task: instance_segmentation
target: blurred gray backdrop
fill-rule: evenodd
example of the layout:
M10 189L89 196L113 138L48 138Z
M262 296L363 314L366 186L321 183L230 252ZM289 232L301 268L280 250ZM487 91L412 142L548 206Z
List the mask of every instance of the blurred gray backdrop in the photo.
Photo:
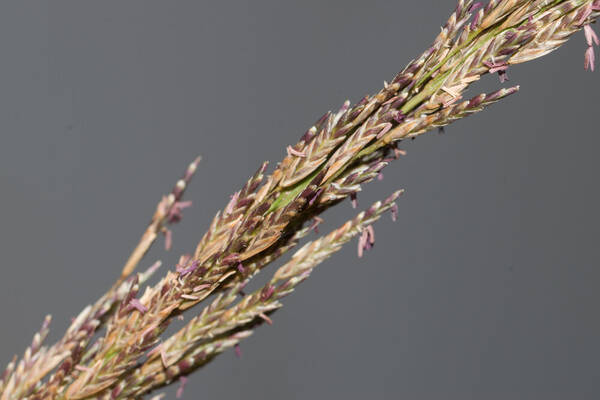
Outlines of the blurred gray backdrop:
M194 204L174 231L174 250L165 254L160 243L143 263L146 267L159 258L171 267L180 253L192 251L214 214L263 160L280 161L286 145L294 142L322 113L373 92L430 44L456 3L450 0L360 1L9 1L0 3L0 260L1 363L25 348L47 312L54 316L50 341L58 339L72 317L111 284L146 225L161 194L166 193L197 153L205 156L187 196ZM521 92L482 113L451 125L443 135L433 132L403 146L409 154L386 169L384 181L370 184L359 200L363 207L399 188L405 188L397 224L386 218L376 225L377 248L358 261L354 243L320 266L274 316L274 327L263 326L243 344L241 360L230 350L192 377L183 398L237 399L597 399L600 395L599 247L598 128L600 75L583 72L584 38L581 32L554 54L509 70L511 84L521 84ZM328 231L355 213L346 202L325 215ZM500 87L495 75L477 85L482 91Z

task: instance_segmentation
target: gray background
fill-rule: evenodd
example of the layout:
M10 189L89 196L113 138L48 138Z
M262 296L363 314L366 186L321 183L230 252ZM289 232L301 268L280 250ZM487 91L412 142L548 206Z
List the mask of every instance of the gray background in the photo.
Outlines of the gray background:
M339 1L103 1L1 2L0 9L0 252L2 256L0 361L22 352L48 311L54 315L50 340L57 339L71 317L112 283L163 193L168 192L189 161L198 153L205 156L187 198L196 201L174 233L174 249L166 255L158 245L143 265L160 258L171 266L182 252L191 251L215 213L263 160L281 160L286 145L294 142L323 112L376 90L430 44L454 6L454 0ZM449 126L445 135L429 134L404 146L409 155L386 169L384 182L373 182L359 199L362 207L400 187L408 190L400 202L400 221L393 225L386 216L377 226L377 249L358 261L354 242L319 268L274 317L274 327L263 327L242 345L243 357L237 360L231 350L194 376L184 398L313 399L325 398L488 399L596 399L600 394L600 348L598 244L600 192L597 188L599 75L583 72L584 40L580 32L557 53L510 70L511 83L523 85L519 94L485 112ZM330 228L351 217L354 212L346 202L325 215ZM500 87L495 76L479 84L481 91Z

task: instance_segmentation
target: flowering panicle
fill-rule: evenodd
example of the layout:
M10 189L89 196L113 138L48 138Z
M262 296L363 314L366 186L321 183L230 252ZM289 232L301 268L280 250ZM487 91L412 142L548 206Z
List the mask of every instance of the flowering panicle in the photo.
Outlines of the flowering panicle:
M309 276L313 268L337 251L353 237L363 231L372 231L371 224L385 212L391 210L402 191L397 191L382 202L378 202L359 214L353 219L324 237L308 243L295 253L290 261L278 269L271 280L262 288L244 296L237 304L231 306L237 298L239 286L234 287L225 294L218 295L211 304L203 309L202 313L188 322L185 327L150 352L147 361L132 374L132 380L128 386L132 388L143 387L143 380L148 380L148 371L161 372L152 378L152 385L145 387L144 392L137 389L133 392L129 391L124 394L138 396L149 390L164 384L167 377L161 374L164 369L169 370L187 360L187 355L195 353L198 348L206 348L207 344L230 336L239 330L246 331L251 326L271 321L268 315L281 307L281 299L292 292L296 286ZM196 361L189 361L185 369L195 368ZM175 379L178 375L168 375L169 380ZM205 360L200 358L201 363Z
M48 354L48 349L42 345L49 332L49 327L51 320L51 316L47 315L44 320L41 329L34 336L31 344L25 351L20 361L16 362L16 356L7 367L2 376L0 383L0 393L7 394L12 394L16 396L20 396L27 395L36 388L39 383L36 379L44 365L38 361L47 360Z
M165 234L165 246L167 250L170 249L172 233L166 226L180 221L182 217L181 211L185 208L190 206L192 202L182 202L181 199L186 189L196 170L201 158L197 157L187 168L182 178L177 181L170 194L162 198L158 205L149 225L143 235L138 244L131 254L124 267L122 272L120 281L124 280L136 267L155 241L159 233Z
M583 30L586 42L585 68L594 70L594 45L599 45L599 40L591 25L600 14L600 0L492 0L487 3L459 0L456 8L429 48L404 68L375 95L365 97L354 105L346 100L338 111L326 113L307 130L297 143L287 147L282 161L268 174L266 161L217 214L192 254L181 255L178 263L157 284L148 287L138 296L141 286L158 266L154 266L145 273L130 276L159 235L165 235L165 246L170 249L172 235L168 225L181 221L182 211L192 203L181 199L200 159L193 161L170 193L163 197L142 237L127 261L117 282L95 303L85 308L73 322L61 340L49 347L41 346L48 329L46 322L20 361L13 360L0 377L0 400L33 399L114 399L139 398L153 390L179 379L183 387L185 377L226 349L237 346L258 325L272 322L270 314L281 307L281 300L309 275L312 269L357 235L359 257L374 246L375 233L371 224L388 210L396 221L398 210L394 201L401 192L373 206L331 233L305 244L278 270L263 288L248 294L243 293L245 285L268 265L297 247L302 239L317 229L322 212L347 198L357 207L357 194L366 182L383 178L382 169L405 152L397 147L400 142L470 115L518 91L519 86L499 89L491 93L467 94L468 88L487 74L498 74L501 82L508 80L507 71L515 65L540 57L556 49L577 31ZM211 296L210 302L177 332L166 338L164 332L174 318ZM106 330L96 341L91 339L102 327Z

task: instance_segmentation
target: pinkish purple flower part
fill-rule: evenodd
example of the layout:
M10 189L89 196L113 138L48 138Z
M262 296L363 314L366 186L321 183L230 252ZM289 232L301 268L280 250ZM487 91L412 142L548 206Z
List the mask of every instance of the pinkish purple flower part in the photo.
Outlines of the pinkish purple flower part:
M141 303L138 299L134 298L130 300L129 305L133 308L137 309L139 312L143 314L147 312L148 310L148 308Z

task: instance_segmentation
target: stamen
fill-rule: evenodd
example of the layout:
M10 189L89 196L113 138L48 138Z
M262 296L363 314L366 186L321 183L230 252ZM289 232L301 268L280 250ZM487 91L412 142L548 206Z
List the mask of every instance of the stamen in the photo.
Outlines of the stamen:
M589 24L584 26L584 33L588 46L592 46L594 42L597 46L600 46L600 41L598 37L592 27Z
M185 386L187 382L187 378L184 376L182 376L179 378L180 384L176 392L176 398L181 398L183 394Z
M356 209L358 205L357 197L356 193L351 193L350 195L351 203L353 208Z
M588 47L585 53L584 66L585 70L590 70L593 72L595 68L595 56L593 47L589 46L591 47Z
M134 298L130 300L129 305L134 308L138 310L139 312L143 314L147 312L148 310L148 308L141 303L138 299L137 299Z
M374 229L372 225L370 225L366 227L366 229L368 236L368 240L371 245L373 245L375 242L375 238Z
M170 229L164 228L163 231L162 231L165 237L165 250L169 251L171 249L172 243L172 233Z
M391 211L392 221L395 222L397 221L398 213L398 208L397 204L394 203L391 207L390 209Z

